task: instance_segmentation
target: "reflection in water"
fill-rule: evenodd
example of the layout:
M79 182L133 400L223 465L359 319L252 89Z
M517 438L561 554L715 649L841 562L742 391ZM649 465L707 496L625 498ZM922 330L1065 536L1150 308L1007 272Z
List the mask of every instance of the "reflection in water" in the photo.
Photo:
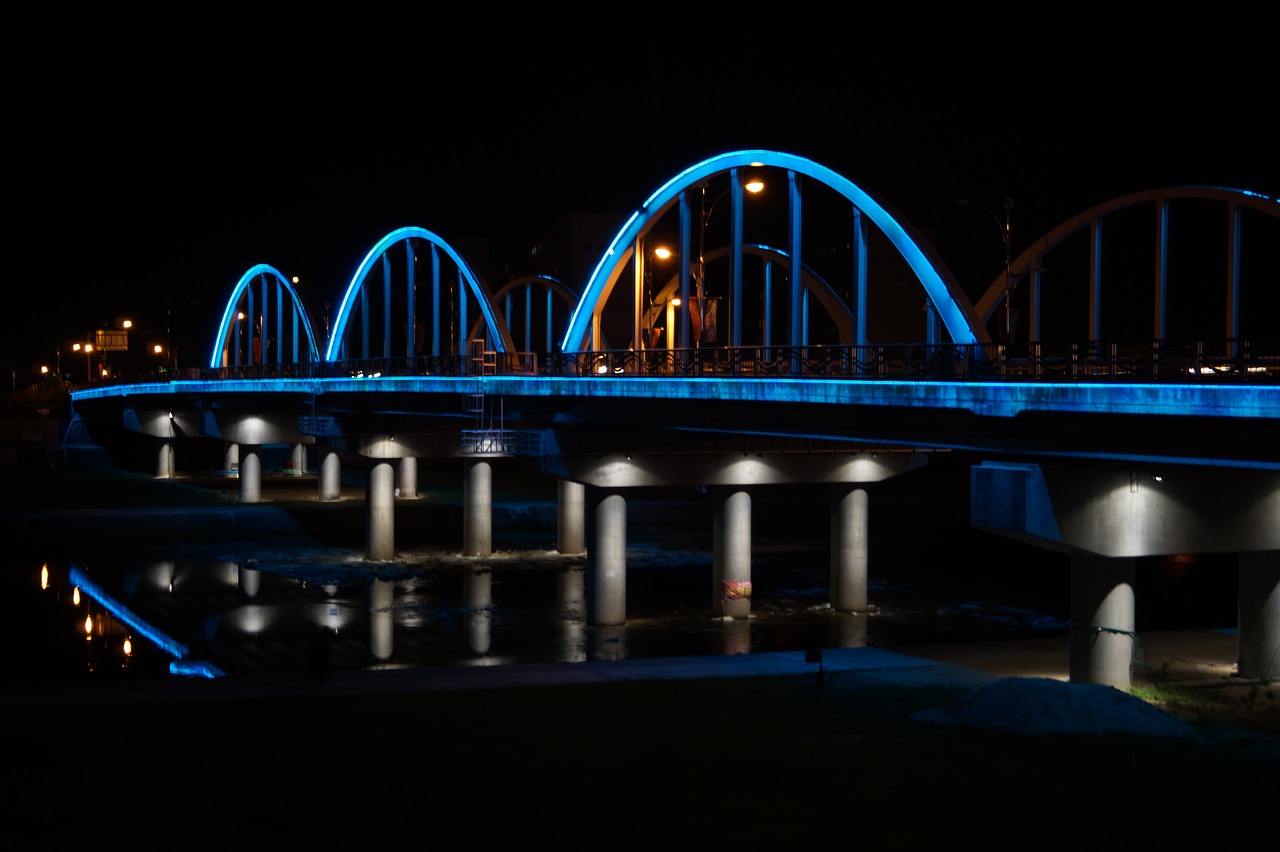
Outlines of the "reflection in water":
M394 643L393 636L394 627L393 618L393 607L394 585L393 581L374 578L370 585L370 651L377 660L388 660L392 655Z
M464 577L464 602L468 612L468 626L467 635L469 647L472 652L479 655L488 655L491 645L491 628L492 574L488 569L478 568L465 571Z
M442 558L429 565L333 564L162 560L98 562L90 566L35 565L27 575L27 587L41 597L27 609L47 611L52 639L42 648L44 676L168 677L174 674L208 676L314 672L316 637L325 636L326 657L334 670L623 660L627 658L740 654L883 645L896 626L884 606L865 614L833 613L827 603L826 566L819 560L780 556L784 569L771 575L761 559L753 610L749 619L724 619L705 606L711 565L705 555L634 549L628 551L630 582L625 626L587 626L585 559L544 552L492 559ZM1037 630L1066 630L1066 625L1034 612ZM922 610L935 623L947 610L932 600ZM888 587L872 588L879 602L893 597Z

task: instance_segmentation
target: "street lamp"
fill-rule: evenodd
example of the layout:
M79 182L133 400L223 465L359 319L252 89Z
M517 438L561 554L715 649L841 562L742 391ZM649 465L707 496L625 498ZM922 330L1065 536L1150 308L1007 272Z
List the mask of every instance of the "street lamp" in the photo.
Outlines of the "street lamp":
M705 232L712 214L718 203L733 190L732 185L715 198L709 207L706 204L707 183L701 185L700 206L700 221L698 245L698 271L696 281L696 296L691 307L691 316L697 327L694 334L695 346L699 346L706 326L707 314L705 296ZM764 182L756 177L744 183L742 187L753 194L757 194L763 190Z
M73 346L73 351L83 351L86 356L86 382L92 382L92 360L93 344L89 343L75 343Z
M1005 218L1003 226L995 212L981 203L964 198L956 198L955 203L962 207L971 205L980 208L989 214L996 223L1001 235L1005 251L1005 298L1004 302L1005 322L1004 336L1006 343L1012 343L1011 314L1012 310L1011 305L1013 282L1011 273L1010 246L1011 231L1010 212L1014 205L1013 199L1007 197L1002 201L1005 212Z

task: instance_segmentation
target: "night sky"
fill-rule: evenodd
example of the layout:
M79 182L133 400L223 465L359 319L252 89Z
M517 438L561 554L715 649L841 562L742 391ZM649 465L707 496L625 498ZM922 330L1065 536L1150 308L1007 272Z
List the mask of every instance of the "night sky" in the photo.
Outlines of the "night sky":
M682 36L655 24L616 34L575 13L518 20L494 7L462 18L367 5L265 12L257 7L160 7L145 11L32 12L38 19L11 37L27 59L7 58L6 246L16 266L6 290L17 300L0 355L17 372L52 360L55 350L127 315L149 334L169 325L182 362L202 362L231 287L248 268L261 262L301 278L300 293L310 303L337 302L358 262L378 239L398 226L419 225L452 242L486 238L493 257L508 255L573 211L627 214L674 174L711 155L759 147L804 156L832 169L888 202L918 228L938 235L939 250L957 277L991 281L1003 266L1003 249L989 216L953 204L964 196L998 210L1004 197L1014 197L1012 252L1078 212L1126 193L1190 183L1280 193L1272 130L1276 75L1261 51L1210 38L1203 22L1159 34L1110 31L1088 39L1050 38L956 23L955 43L897 35L903 28L796 19L715 23L682 18Z

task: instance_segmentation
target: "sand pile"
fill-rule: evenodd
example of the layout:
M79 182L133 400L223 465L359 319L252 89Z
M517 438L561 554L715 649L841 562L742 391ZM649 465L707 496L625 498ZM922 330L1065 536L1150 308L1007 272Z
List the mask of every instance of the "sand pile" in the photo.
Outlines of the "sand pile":
M1073 683L1045 678L1010 677L999 679L973 689L962 698L951 704L914 714L913 718L921 722L1036 734L1093 733L1127 733L1165 737L1189 737L1194 731L1188 723L1120 690L1099 684Z

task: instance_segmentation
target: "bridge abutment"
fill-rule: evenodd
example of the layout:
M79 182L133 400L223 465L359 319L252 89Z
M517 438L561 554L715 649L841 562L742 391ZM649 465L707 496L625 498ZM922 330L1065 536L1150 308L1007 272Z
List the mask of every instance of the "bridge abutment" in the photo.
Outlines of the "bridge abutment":
M1260 679L1274 679L1280 677L1280 551L1240 553L1238 572L1239 623L1238 628L1238 672L1241 676Z

